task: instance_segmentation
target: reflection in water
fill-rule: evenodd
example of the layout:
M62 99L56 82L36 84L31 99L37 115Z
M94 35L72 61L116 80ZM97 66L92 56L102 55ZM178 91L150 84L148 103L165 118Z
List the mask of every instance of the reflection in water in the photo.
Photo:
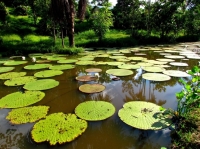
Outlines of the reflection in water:
M137 81L133 77L137 74L137 70L133 70L133 75L122 77L117 81L112 80L109 74L105 73L107 69L116 69L116 66L102 65L98 65L96 66L77 66L73 69L69 70L65 70L63 74L52 78L60 82L58 87L44 91L46 95L43 100L33 105L45 105L50 106L50 110L48 114L59 112L69 113L73 113L77 105L85 101L95 100L96 101L100 100L103 101L110 102L115 106L116 110L114 115L106 120L95 122L88 122L88 127L84 133L72 142L67 143L60 145L51 146L47 143L35 143L32 139L30 133L34 124L13 125L5 119L10 109L4 109L0 110L0 149L78 149L160 149L162 146L169 147L171 141L170 138L170 129L165 129L157 131L146 131L133 128L122 122L118 116L118 112L122 107L124 103L132 101L146 101L155 103L166 108L176 109L177 102L176 100L175 93L181 91L182 85L178 82L179 78L173 77L171 80L162 82L155 82L142 79L142 76L138 76ZM99 79L91 82L82 82L75 80L75 76L86 75L85 69L90 68L99 68L103 70L99 74ZM103 92L92 94L83 93L78 90L79 86L86 83L99 83L107 87ZM4 81L0 79L0 98L1 98L10 93L18 91L21 87L8 87L4 85ZM184 71L190 69L197 62L193 60L188 60L189 67L180 67L174 66L165 69L171 69ZM145 51L146 58L150 59L163 58L163 56L151 51ZM15 71L27 71L27 75L32 75L41 70L23 70L24 65L16 66ZM94 58L98 61L115 61L108 58ZM127 54L127 56L131 56L134 54ZM56 64L56 62L52 62L52 64ZM71 57L76 59L76 56ZM28 63L32 65L32 62ZM188 77L183 79L189 79Z

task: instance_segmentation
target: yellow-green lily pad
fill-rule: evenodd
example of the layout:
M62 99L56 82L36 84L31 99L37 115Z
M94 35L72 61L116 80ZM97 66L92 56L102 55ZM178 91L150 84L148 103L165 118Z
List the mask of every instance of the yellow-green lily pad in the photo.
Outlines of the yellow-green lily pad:
M125 69L108 69L106 72L106 73L117 76L126 76L134 74L133 73L133 71Z
M166 81L171 79L171 77L167 75L158 73L144 73L143 75L142 73L142 78L147 80L156 81Z
M35 64L33 65L28 65L24 67L24 69L31 70L35 70L48 68L52 65L50 64Z
M112 116L115 112L115 108L111 103L103 101L86 101L84 102L79 104L75 109L75 113L79 118L89 121L97 121L106 119Z
M149 66L147 67L143 67L143 71L144 70L148 72L163 72L165 69L163 67L153 66Z
M56 70L64 70L71 69L75 68L75 66L70 64L64 64L60 65L54 65L49 67L49 69Z
M125 64L123 65L119 65L118 68L123 69L137 69L141 67L139 65L131 64Z
M32 131L31 130L31 135L34 141L38 143L47 141L51 144L50 145L62 144L64 143L73 141L75 139L85 131L88 125L86 120L78 119L76 115L70 113L66 114L59 112L61 113L54 113L47 116L46 119L42 120L41 120L34 125Z
M0 73L8 72L13 70L15 67L0 67Z
M164 71L163 72L163 73L169 76L178 77L190 77L190 75L183 71L175 70L166 70Z
M78 61L79 60L73 59L68 59L64 60L60 60L56 62L58 63L65 64L71 63L74 63Z
M170 65L177 66L188 66L188 64L187 63L179 62L173 62L169 63Z
M88 93L95 93L100 92L104 90L105 90L106 87L104 85L98 84L84 84L80 86L79 89L81 92Z
M5 85L8 86L18 86L23 85L29 82L35 81L37 79L33 76L24 76L20 77L12 78L11 79L4 82Z
M78 65L93 65L97 62L93 61L84 61L82 60L75 63Z
M40 90L45 90L53 88L59 85L59 81L57 81L53 79L40 79L42 80L38 80L30 82L25 84L23 88L29 90L37 90L35 91Z
M26 64L28 62L26 61L8 61L6 62L2 65L9 66L13 66L17 65Z
M0 99L0 108L16 108L28 106L33 104L43 99L45 95L46 94L40 91L25 91L23 92L16 92L9 94L5 96Z
M9 112L7 117L5 118L8 120L13 124L17 124L32 123L37 121L45 117L47 114L50 107L48 106L34 106L30 107L24 107L16 109L13 109Z
M55 76L63 74L63 72L59 70L43 70L45 71L41 71L34 74L35 77L42 78L46 78Z
M171 125L171 120L169 119L167 114L165 114L165 110L161 111L159 106L153 103L142 101L131 101L133 102L128 102L124 104L122 109L119 110L118 115L123 122L131 126L139 129L148 130L159 130L167 127Z
M26 74L26 72L9 72L1 74L0 75L0 79L5 80L6 79L10 79L18 77L25 76Z

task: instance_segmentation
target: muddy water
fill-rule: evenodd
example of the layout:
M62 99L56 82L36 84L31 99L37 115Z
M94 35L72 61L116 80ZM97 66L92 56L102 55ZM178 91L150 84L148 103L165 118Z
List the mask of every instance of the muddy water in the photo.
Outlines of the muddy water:
M153 102L166 108L176 109L177 103L175 93L181 91L182 85L178 83L178 78L172 77L171 80L163 82L154 82L142 79L142 76L137 80L132 79L136 73L134 69L134 74L129 76L123 77L118 81L112 81L106 71L111 68L117 68L114 66L108 66L98 65L97 68L101 68L100 78L95 82L105 85L106 89L102 93L86 94L79 91L78 88L84 82L79 82L75 80L75 77L79 75L85 74L85 69L95 67L93 66L77 66L73 69L69 70L65 70L63 74L52 78L60 82L59 87L44 91L46 95L42 100L34 105L46 105L51 107L49 113L49 114L58 112L73 113L75 108L79 103L90 100L102 100L110 102L115 106L116 110L115 114L111 117L105 120L97 122L88 122L88 127L84 133L72 142L61 145L51 146L47 143L35 143L31 138L30 132L34 124L34 123L19 125L11 125L5 118L10 110L11 109L0 109L0 149L75 149L160 149L162 146L169 147L171 142L170 133L171 132L169 128L157 131L146 131L133 128L122 122L117 115L118 111L122 107L125 102L133 101L137 100ZM8 87L4 85L2 80L0 80L0 98L6 95L20 90L22 87ZM197 64L198 60L189 60L185 62L190 65L187 67L181 67L173 66L167 69L189 70L192 66ZM32 75L40 70L23 70L24 65L16 66L15 71L26 71L28 75ZM158 53L142 52L148 54L145 56L149 59L164 58ZM95 61L111 61L109 58L96 58ZM133 54L124 54L128 56L133 56ZM180 62L182 60L178 59L176 61ZM28 63L32 65L32 62Z

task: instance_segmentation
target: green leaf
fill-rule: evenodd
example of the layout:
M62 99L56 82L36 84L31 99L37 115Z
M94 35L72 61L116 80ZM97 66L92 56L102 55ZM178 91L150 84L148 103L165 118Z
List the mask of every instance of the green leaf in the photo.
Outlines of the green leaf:
M179 99L182 99L184 97L184 93L182 91L178 93L176 93L176 97Z
M88 93L95 93L100 92L104 90L105 90L105 86L104 86L100 84L84 84L80 86L79 89L81 92Z

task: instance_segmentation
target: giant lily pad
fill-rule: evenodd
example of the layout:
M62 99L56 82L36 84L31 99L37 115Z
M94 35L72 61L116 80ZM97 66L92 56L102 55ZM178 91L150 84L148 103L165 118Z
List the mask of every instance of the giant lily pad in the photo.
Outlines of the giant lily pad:
M9 115L5 118L8 120L13 124L17 124L30 123L35 122L46 116L48 111L50 107L48 106L34 106L32 107L25 107L16 109L12 109L12 111L7 114Z
M29 82L35 81L37 79L33 76L24 76L20 77L12 78L11 79L4 82L5 85L8 86L18 86L23 85Z
M27 63L27 61L8 61L3 64L6 66L10 66L19 65Z
M177 62L173 62L169 63L170 65L177 66L188 66L188 64L187 63Z
M137 69L141 67L139 65L129 64L125 64L123 65L119 65L118 68L123 69Z
M178 77L190 77L190 75L185 72L177 70L166 70L164 71L163 72L163 73L169 76Z
M103 101L87 101L85 102L84 102L78 105L75 109L75 114L82 119L90 121L95 121L102 120L106 119L111 116L115 113L115 108L111 103Z
M146 67L143 67L144 70L148 72L163 72L165 69L161 67L155 66L150 66Z
M72 141L80 135L86 130L87 126L87 121L80 119L79 120L75 114L54 113L46 117L46 119L42 120L41 120L34 125L32 130L31 133L33 140L38 143L47 141L51 144L49 145L56 145L57 143L61 144Z
M86 93L95 93L100 92L104 90L105 90L105 86L104 86L100 84L83 84L85 85L81 85L79 88L80 91Z
M8 72L6 73L0 74L0 79L4 79L2 80L7 79L11 79L17 77L25 76L26 74L26 72Z
M172 78L167 75L162 74L158 73L144 73L143 75L142 73L142 78L147 80L156 81L166 81L171 79Z
M92 81L97 80L97 77L89 75L82 75L84 76L80 76L76 77L76 80L81 81Z
M64 57L55 56L55 58L53 55L52 57L48 57L47 60L53 61L66 60L66 58Z
M97 72L95 73L100 72L103 70L99 68L90 68L85 70L87 72Z
M29 90L45 90L53 88L59 85L59 82L53 79L41 79L43 80L38 80L30 82L26 84L25 84L23 88Z
M66 60L60 60L56 62L59 63L66 63L64 64L69 63L74 63L78 61L79 60L73 59L68 59Z
M133 73L133 71L125 69L108 69L106 72L106 73L117 76L126 76L134 74Z
M0 73L8 72L13 70L15 67L0 67Z
M24 67L24 69L33 70L43 69L48 68L52 65L50 64L35 64L33 65L28 65Z
M5 96L0 99L0 108L15 108L24 107L35 103L41 100L45 95L46 94L40 91L26 91L24 92L15 92Z
M163 58L159 58L155 60L159 61L170 62L176 61L172 59Z
M150 130L157 130L162 129L167 127L171 124L171 120L164 114L164 111L161 111L159 106L153 103L142 101L131 101L133 102L128 102L124 104L122 109L119 110L118 114L121 120L127 124L131 126L139 129Z
M64 70L71 69L75 68L75 66L70 64L65 64L61 65L54 65L49 67L49 69L56 70Z
M108 65L115 66L123 65L125 63L123 62L107 62Z
M165 55L164 57L171 59L181 59L186 58L184 56L176 55Z
M93 65L97 62L93 61L88 61L90 60L84 61L82 60L75 63L78 65Z
M63 72L59 70L43 70L45 71L41 71L34 74L34 76L40 78L44 78L51 77L63 74Z

